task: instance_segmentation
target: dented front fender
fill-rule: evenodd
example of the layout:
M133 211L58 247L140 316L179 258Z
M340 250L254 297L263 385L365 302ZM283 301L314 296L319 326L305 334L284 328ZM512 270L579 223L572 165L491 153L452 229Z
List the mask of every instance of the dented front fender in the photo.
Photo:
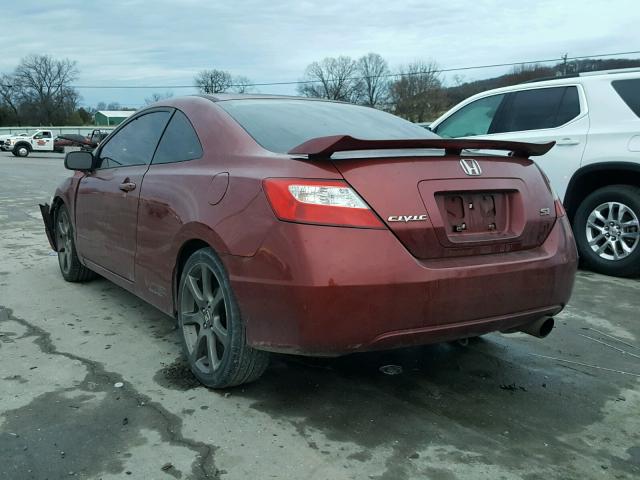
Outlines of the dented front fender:
M53 220L52 213L48 204L40 204L39 206L43 220L47 237L50 245L53 250L57 251L53 226L54 224Z

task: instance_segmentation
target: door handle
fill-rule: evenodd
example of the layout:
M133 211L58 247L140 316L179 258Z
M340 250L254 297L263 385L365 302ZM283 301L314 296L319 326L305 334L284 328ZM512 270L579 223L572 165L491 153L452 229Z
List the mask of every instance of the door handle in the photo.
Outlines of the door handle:
M555 145L562 146L567 146L578 145L581 141L570 138L564 138L562 139L557 141Z
M134 182L126 181L119 185L119 189L123 191L128 192L133 190L136 188L136 184Z

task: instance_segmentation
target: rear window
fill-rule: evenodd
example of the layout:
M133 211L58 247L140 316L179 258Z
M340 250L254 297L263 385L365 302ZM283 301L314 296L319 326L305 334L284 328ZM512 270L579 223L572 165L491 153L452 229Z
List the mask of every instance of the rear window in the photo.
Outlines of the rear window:
M245 99L243 100L227 100L216 103L228 113L264 148L273 152L286 153L294 147L312 138L335 135L347 135L362 139L397 139L440 138L436 135L417 125L390 114L371 108L341 103L307 100L283 99Z
M635 114L636 116L640 117L640 79L629 79L627 80L617 80L612 82L613 87L623 100Z

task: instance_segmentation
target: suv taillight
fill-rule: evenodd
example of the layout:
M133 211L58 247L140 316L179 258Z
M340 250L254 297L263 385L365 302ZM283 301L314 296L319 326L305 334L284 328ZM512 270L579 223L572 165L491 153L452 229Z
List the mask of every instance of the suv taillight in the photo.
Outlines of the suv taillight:
M293 178L271 178L263 180L263 186L270 204L275 214L279 219L292 222L367 228L385 228L381 221L359 195L344 180L320 180Z

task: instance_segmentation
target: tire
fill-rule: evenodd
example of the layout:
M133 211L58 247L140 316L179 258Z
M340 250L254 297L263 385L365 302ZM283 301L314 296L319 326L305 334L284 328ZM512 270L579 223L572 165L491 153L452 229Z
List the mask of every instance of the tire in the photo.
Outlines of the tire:
M30 149L27 145L20 145L20 144L13 148L14 155L18 156L19 157L27 157L29 154L31 150Z
M577 209L573 223L574 234L582 263L585 267L602 274L617 276L634 276L640 274L640 188L628 185L613 185L596 190L584 199Z
M95 273L80 263L78 258L75 244L73 226L67 209L63 204L56 210L54 223L56 244L58 251L58 260L61 273L64 279L69 282L85 282L96 277Z
M192 372L201 383L208 387L218 389L230 387L255 381L262 375L268 366L269 354L249 347L246 342L246 332L236 300L223 265L211 248L203 248L192 254L184 265L178 289L178 323L184 352Z

